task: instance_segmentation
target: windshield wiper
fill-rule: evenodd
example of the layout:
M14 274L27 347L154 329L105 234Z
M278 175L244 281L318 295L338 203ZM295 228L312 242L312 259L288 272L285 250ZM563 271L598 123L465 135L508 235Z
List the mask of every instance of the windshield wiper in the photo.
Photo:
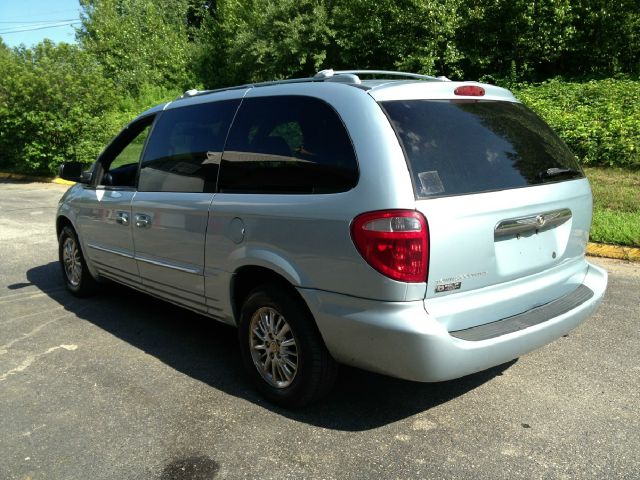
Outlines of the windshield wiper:
M538 172L538 177L541 179L563 175L581 175L581 172L578 170L570 168L563 168L553 167L543 171Z

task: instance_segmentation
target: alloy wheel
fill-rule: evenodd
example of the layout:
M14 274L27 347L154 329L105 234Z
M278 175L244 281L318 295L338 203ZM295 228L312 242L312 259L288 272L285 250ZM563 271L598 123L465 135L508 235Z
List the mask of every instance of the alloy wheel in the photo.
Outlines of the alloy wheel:
M298 370L299 362L299 354L295 336L284 316L272 307L261 307L252 314L249 332L250 350L254 364L262 377L269 385L281 389L290 386L294 379Z
M72 286L76 287L80 284L82 272L82 267L80 253L75 239L68 237L64 239L63 248L63 258L64 268L67 279Z

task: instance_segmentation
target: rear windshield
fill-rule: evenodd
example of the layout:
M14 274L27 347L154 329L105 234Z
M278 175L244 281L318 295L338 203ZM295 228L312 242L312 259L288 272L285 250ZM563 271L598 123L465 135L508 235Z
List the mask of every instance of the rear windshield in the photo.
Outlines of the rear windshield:
M584 177L574 156L563 142L539 117L522 104L500 101L420 100L382 101L382 106L393 125L404 149L413 178L414 187L419 198L430 198L434 196L457 195L515 188Z

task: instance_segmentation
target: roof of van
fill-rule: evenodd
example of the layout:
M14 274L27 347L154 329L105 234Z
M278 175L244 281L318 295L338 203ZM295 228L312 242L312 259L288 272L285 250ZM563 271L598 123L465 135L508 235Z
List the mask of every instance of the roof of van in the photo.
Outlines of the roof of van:
M342 71L324 70L311 77L289 79L247 84L212 90L190 90L174 101L182 101L215 93L234 92L261 87L301 83L337 83L364 90L377 101L424 99L497 100L514 102L518 101L509 90L492 85L476 82L459 81L453 82L445 77L437 77L412 73L374 70L346 70ZM165 109L174 102L168 102L153 107L144 112L139 116L145 116ZM360 76L373 76L379 78L361 79ZM476 87L471 89L459 89L459 87Z

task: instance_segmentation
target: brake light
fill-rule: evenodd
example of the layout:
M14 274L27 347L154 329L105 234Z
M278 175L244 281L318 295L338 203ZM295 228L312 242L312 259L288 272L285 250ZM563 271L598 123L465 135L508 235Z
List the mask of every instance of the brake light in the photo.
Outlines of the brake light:
M485 96L485 88L475 85L464 85L457 87L454 91L454 95L467 96Z
M420 212L409 210L389 210L365 213L356 217L351 226L351 235L357 249L370 266L386 276L398 281L418 283L427 281L429 238L428 226L425 218Z

